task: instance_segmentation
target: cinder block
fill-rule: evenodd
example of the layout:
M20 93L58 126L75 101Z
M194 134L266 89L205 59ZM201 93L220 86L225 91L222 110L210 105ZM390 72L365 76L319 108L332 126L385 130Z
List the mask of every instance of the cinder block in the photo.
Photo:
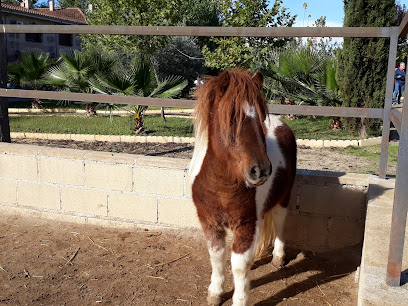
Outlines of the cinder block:
M299 208L301 212L311 213L321 215L350 217L358 219L363 218L366 205L365 198L365 189L351 188L346 186L342 187L331 186L303 185L300 190Z
M120 135L95 135L95 141L108 142L120 142Z
M81 134L71 134L71 140L78 141L95 141L95 135Z
M160 138L162 137L160 136L147 136L146 142L147 141L149 143L158 143Z
M49 133L48 135L48 139L51 140L71 140L71 135L69 134L57 134Z
M372 201L378 204L375 205L377 205L381 202L382 204L387 203L388 203L388 207L393 205L394 193L395 191L394 186L384 186L381 182L377 183L372 181L371 180L368 192L368 203L369 207Z
M125 135L121 135L120 137L120 141L123 142L132 143L136 142L135 137L136 136Z
M134 194L128 194L119 193L110 193L108 199L108 217L115 217L127 219L134 221L138 221L157 222L157 198L152 196L142 196Z
M44 147L44 148L41 152L41 157L51 157L68 159L81 160L83 161L85 158L86 151L82 150L75 149L61 148L48 147Z
M298 200L298 184L299 183L295 182L292 188L289 203L288 208L292 210L297 210Z
M59 184L74 185L83 185L85 176L84 171L84 161L82 160L61 159L51 158L45 158L41 157L39 161L39 176L41 181L46 182Z
M390 229L386 229L381 231L370 231L365 233L364 240L364 245L363 249L364 257L364 265L367 266L386 267L388 260L389 247Z
M349 246L353 246L362 243L364 238L364 220L359 220L357 221L348 219L338 218L330 218L328 222L328 241L330 249L338 249L343 248Z
M10 135L11 138L14 139L20 139L25 138L25 133L21 132L11 132Z
M144 143L148 142L147 141L147 136L134 136L135 138L135 142Z
M139 166L155 167L160 168L168 168L184 170L188 169L188 168L190 161L189 159L170 158L166 157L159 157L143 156L139 156L136 160L136 165Z
M310 170L298 169L296 179L305 182L303 183L320 184L330 184L347 185L368 186L369 182L369 175L365 174L347 173L341 172L337 172L314 170Z
M49 209L58 210L60 209L60 191L58 186L45 184L34 183L18 182L18 204L24 206L32 206L32 207Z
M197 215L195 206L191 200L160 198L158 207L158 219L159 223L175 225L186 227L200 227L200 224Z
M12 154L27 155L36 155L41 151L42 151L44 147L42 147L34 145L26 145L10 143L0 142L0 153Z
M11 181L1 180L0 178L0 202L14 204L18 203L17 202L17 182L15 181Z
M98 188L104 188L114 190L132 191L132 167L129 165L116 164L100 163L89 161L85 161L85 182L86 186Z
M367 207L367 211L366 222L365 227L366 231L380 231L391 227L392 215L392 206L387 206L383 207L375 205L370 205Z
M309 146L312 147L323 147L323 140L319 140L311 139L309 141Z
M28 180L35 181L37 180L37 157L35 156L18 155L8 154L0 154L0 177L9 178Z
M89 189L83 188L75 188L67 187L62 189L62 193L61 200L62 198L61 206L63 210L102 216L107 216L107 193L103 191Z
M359 141L359 145L363 147L366 146L378 145L381 144L382 137L373 137L375 138L362 139Z
M184 170L153 168L135 167L134 172L134 191L141 193L164 195L173 196L177 196L182 197L184 194Z
M109 163L120 164L126 164L133 165L137 156L133 154L113 153L108 152L104 152L88 151L86 154L86 159L90 161L95 161Z
M327 250L328 246L327 217L319 216L297 215L289 214L286 219L283 236L284 240L288 243L302 248L306 250Z

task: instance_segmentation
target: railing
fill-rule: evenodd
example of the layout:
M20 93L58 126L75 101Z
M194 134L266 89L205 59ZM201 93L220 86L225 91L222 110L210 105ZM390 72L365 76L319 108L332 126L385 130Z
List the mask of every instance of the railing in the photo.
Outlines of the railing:
M389 38L390 44L387 75L387 81L384 108L350 108L315 106L294 106L273 104L268 106L270 113L346 117L379 118L383 120L381 159L379 173L380 178L386 177L390 127L391 122L395 125L400 136L394 203L387 274L387 284L394 286L399 286L400 282L407 210L408 188L408 110L406 110L408 102L408 90L405 91L405 101L402 114L392 109L392 97L398 37L406 37L408 30L408 13L399 27L391 27L379 28L369 27L355 28L351 27L345 28L333 27L313 28L245 28L205 27L165 27L159 26L145 27L123 26L49 25L2 25L2 33L48 33L71 34L110 34L133 35L199 36L282 37L356 37ZM0 88L0 97L14 97L48 99L106 103L191 108L194 102L190 100L174 99L165 99L138 97L112 96L97 94L91 94L26 90L12 90Z

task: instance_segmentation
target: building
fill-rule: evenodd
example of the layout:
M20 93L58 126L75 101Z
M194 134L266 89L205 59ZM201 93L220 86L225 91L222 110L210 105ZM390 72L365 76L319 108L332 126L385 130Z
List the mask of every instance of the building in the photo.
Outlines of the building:
M84 12L78 8L64 8L66 9L55 8L54 1L49 1L49 8L33 8L31 5L31 0L24 0L20 6L6 3L2 3L2 11L3 19L6 24L16 24L33 25L37 24L46 25L82 25L86 24ZM38 49L47 52L53 57L59 56L60 50L75 49L80 49L81 40L76 34L51 34L33 33L29 34L9 33L6 37L8 58L9 62L15 60L23 50Z

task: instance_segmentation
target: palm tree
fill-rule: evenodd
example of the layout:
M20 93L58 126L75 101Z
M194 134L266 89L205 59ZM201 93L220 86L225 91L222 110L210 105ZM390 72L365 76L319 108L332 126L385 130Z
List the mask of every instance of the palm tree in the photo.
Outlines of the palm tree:
M11 82L15 84L18 87L29 88L34 90L38 90L42 88L45 84L43 78L43 76L47 71L54 63L54 62L50 57L48 53L43 53L39 51L35 51L31 53L25 53L21 54L19 59L15 62L8 64L8 74ZM41 101L37 98L32 101L32 108L41 108Z
M73 52L64 52L62 53L57 66L52 67L46 74L44 78L45 83L63 91L89 93L93 93L93 90L90 85L89 81L98 71L109 71L116 64L118 60L117 56L111 53L101 52L96 50L80 51L76 50ZM95 115L95 103L89 103L86 108L87 110L87 115Z
M170 76L163 80L159 80L155 71L152 61L148 56L140 55L136 55L129 64L123 63L116 65L115 68L108 72L100 71L96 73L94 78L90 80L91 88L96 92L104 94L116 95L170 98L178 95L187 86L187 81L177 76ZM144 124L143 119L144 113L148 106L140 105L132 106L131 112L133 113L135 122L133 132L139 134L144 132Z
M268 66L263 71L266 77L265 88L268 96L275 96L284 97L312 105L328 105L332 106L341 104L340 97L338 92L339 88L335 79L336 65L335 59L329 56L324 52L320 52L308 47L301 47L296 50L290 49L278 50L272 51L270 58L271 60Z

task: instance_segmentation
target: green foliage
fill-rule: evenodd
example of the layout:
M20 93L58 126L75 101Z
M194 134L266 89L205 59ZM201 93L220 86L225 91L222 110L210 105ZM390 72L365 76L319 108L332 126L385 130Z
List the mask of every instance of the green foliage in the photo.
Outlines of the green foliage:
M110 53L102 52L92 49L94 50L80 51L76 50L67 52L62 52L58 64L47 71L43 79L48 84L60 90L74 92L93 93L89 83L90 79L99 71L109 71L117 62L119 58L115 55Z
M199 47L195 38L191 37L172 37L166 47L159 50L154 57L154 60L159 78L164 78L169 75L177 75L181 76L188 81L190 88L199 75L204 73L203 60L200 47Z
M112 25L135 26L162 26L174 24L177 20L177 6L178 0L142 0L94 0L92 2L94 10L86 12L86 20L89 25ZM164 46L167 38L163 36L148 36L106 35L81 35L84 47L89 48L94 47L103 50L124 52L129 53L129 52L142 51L153 55L157 49Z
M44 85L44 81L42 77L45 72L55 63L50 57L48 53L43 53L39 51L35 51L31 53L22 53L20 57L17 61L13 62L8 65L8 74L10 81L18 87L24 87L31 88L35 90L39 90Z
M94 91L102 94L135 96L150 97L171 98L180 94L187 84L187 81L183 80L181 76L169 76L163 80L159 80L150 57L140 54L135 56L129 64L125 63L121 65L117 65L110 71L99 71L89 82ZM132 111L135 119L135 124L134 133L140 133L144 132L143 112L149 107L142 105L137 105L132 107Z
M226 1L219 1L219 6L222 26L229 27L275 27L279 26L286 27L290 27L294 23L296 16L291 16L282 5L283 0L275 0L273 7L268 9L268 1L264 0L228 0ZM215 37L210 40L216 44L216 49L212 50L204 45L203 52L205 59L205 65L212 68L220 69L224 69L237 66L248 68L253 65L255 53L269 46L278 47L284 46L289 39L285 38L267 37L260 38L248 37L225 37L223 38Z
M385 96L386 76L389 46L389 40L376 38L344 38L343 49L338 52L339 67L337 71L337 76L341 92L343 102L343 106L352 107L364 107L368 108L383 107ZM394 0L379 1L369 0L348 0L343 3L345 3L345 13L344 26L349 27L365 27L369 26L378 27L396 26L396 9ZM361 137L365 137L371 131L375 131L379 129L381 124L380 120L353 118L346 118L344 122L347 129L360 132Z
M266 66L260 67L266 77L264 86L267 98L275 100L284 97L302 103L306 103L310 105L326 105L335 106L341 104L338 93L338 86L335 78L336 66L336 60L323 50L319 51L311 47L303 46L292 46L291 48L285 49L272 49L267 57L268 61Z

